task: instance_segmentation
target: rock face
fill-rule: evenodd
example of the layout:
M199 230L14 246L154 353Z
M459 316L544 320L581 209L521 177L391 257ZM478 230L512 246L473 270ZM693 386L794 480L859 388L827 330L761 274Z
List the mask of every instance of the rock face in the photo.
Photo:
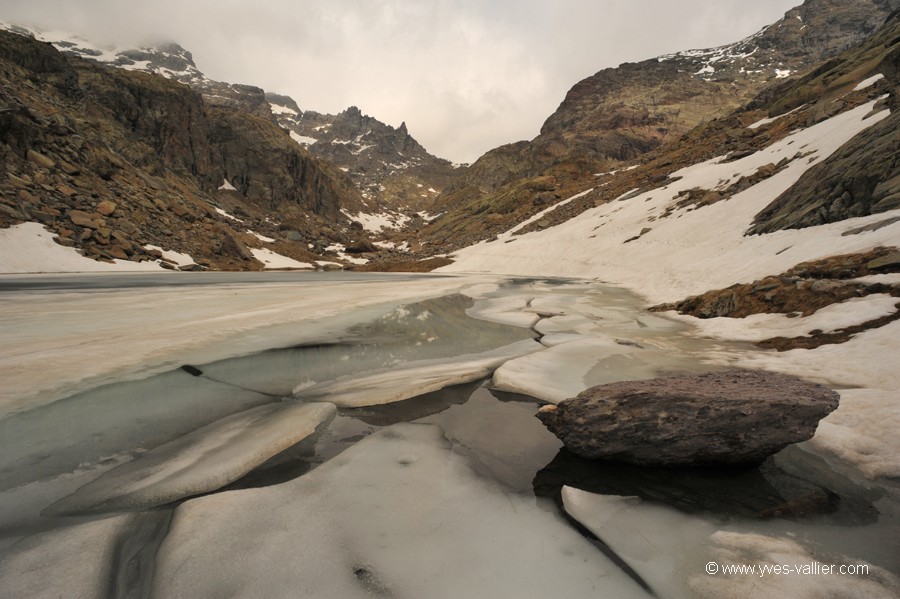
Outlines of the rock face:
M619 461L642 465L663 465L667 466L752 463L761 461L791 444L807 440L813 436L820 420L838 407L839 395L826 387L786 375L757 371L734 370L696 375L665 377L641 381L618 382L591 388L557 406L546 406L537 416L572 452L585 457Z
M795 185L788 189L757 215L749 234L771 233L777 230L803 228L893 210L900 207L900 101L900 44L897 35L900 30L900 13L895 13L885 26L855 56L817 71L805 78L806 88L817 88L818 94L831 82L838 82L855 74L882 76L871 85L886 97L885 104L891 109L891 115L860 134L832 155L806 172ZM791 98L792 103L803 103L804 97ZM847 84L841 92L846 94L851 86ZM844 98L822 98L839 101Z

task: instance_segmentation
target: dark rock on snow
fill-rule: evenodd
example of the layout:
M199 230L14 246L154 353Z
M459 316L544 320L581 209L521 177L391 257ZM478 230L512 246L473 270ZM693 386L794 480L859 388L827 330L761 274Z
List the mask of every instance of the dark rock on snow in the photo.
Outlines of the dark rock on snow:
M760 462L789 445L809 439L814 435L819 421L839 406L839 394L822 385L810 383L796 377L760 371L731 370L697 375L663 377L641 381L624 381L594 387L555 406L545 406L537 416L573 453L586 457L619 461L642 465L679 465L730 464Z

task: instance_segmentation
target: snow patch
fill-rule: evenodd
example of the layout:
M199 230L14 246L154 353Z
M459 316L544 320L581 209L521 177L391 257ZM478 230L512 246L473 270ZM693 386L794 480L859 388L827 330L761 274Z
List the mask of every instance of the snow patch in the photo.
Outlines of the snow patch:
M290 131L289 134L292 140L294 140L298 144L303 147L315 144L318 140L314 138L307 136L303 136L299 134L294 131Z
M254 257L265 265L265 269L315 269L312 264L304 262L300 262L291 258L278 254L268 249L249 248Z
M247 232L255 237L261 241L268 243L274 243L276 240L270 237L264 236L253 231L248 229Z
M269 105L272 113L278 115L286 114L296 116L298 115L297 111L296 111L289 107L276 104L270 102Z
M223 209L218 207L214 207L214 209L217 213L226 218L234 221L243 223L244 221L230 214Z
M161 252L166 261L174 263L179 266L184 266L196 263L194 260L189 254L177 252L172 250L164 250L161 246L149 245L142 246L147 250L155 250Z
M884 78L884 75L879 73L868 78L860 82L855 86L853 91L857 91L868 88L873 85L878 81Z
M757 121L748 126L747 128L752 129L756 129L762 126L775 121L785 116L787 116L807 106L804 104L792 110L777 116L764 118Z
M76 249L62 246L53 241L54 236L40 223L28 222L0 230L0 273L50 273L73 272L130 271L152 271L157 272L162 269L157 262L135 262L124 260L115 260L111 263L96 261L85 257Z

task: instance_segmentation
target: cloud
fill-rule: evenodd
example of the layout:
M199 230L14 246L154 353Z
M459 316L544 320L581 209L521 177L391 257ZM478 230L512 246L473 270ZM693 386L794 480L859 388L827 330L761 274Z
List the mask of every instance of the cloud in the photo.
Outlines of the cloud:
M153 3L124 3L117 0L0 0L0 19L77 33L97 42L127 46L154 41L176 41L191 51L199 68L212 78L255 85L295 97L302 109L336 113L353 104L368 114L397 127L404 120L412 134L431 152L453 160L470 162L493 146L534 137L574 83L600 69L683 49L714 46L737 40L776 20L797 1L791 0L678 0L493 0L366 0L261 0L253 4L242 0L159 0Z

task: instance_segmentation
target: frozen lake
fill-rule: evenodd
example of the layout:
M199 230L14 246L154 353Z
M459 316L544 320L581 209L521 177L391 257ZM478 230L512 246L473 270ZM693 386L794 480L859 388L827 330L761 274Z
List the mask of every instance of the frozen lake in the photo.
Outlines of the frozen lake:
M806 444L790 447L758 468L684 470L637 468L572 457L533 415L541 404L563 400L594 384L680 372L700 372L740 363L749 346L695 337L688 325L643 311L640 297L590 281L459 276L332 273L168 273L145 275L0 277L0 375L5 387L0 398L0 597L598 597L714 597L763 593L836 589L846 596L892 596L899 568L898 492L834 467ZM708 561L866 564L865 577L712 577L703 571Z

